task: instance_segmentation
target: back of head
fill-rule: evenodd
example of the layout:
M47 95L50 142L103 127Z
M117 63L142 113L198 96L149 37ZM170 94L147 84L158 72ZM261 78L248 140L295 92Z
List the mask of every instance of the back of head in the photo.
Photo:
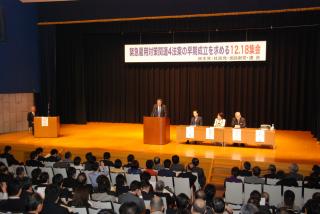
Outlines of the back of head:
M60 193L60 188L58 186L54 185L50 185L46 187L45 192L45 201L47 201L55 203L58 201Z
M9 145L6 145L4 148L4 153L9 153L12 149L13 148Z
M259 211L259 209L254 205L250 203L246 203L248 204L243 205L241 209L241 212L239 213L244 214L253 214Z
M94 171L98 171L99 169L99 163L97 162L93 162L91 166L91 169Z
M149 182L151 178L151 175L147 172L145 171L141 173L140 176L141 181L144 181Z
M40 213L42 209L43 205L43 200L39 194L37 193L33 193L27 197L26 204L26 211L29 213Z
M65 154L65 159L70 159L72 155L73 154L69 151L68 150Z
M120 206L119 213L122 214L139 214L139 210L137 204L133 202L127 202L125 203L124 203Z
M276 172L276 166L274 164L270 164L268 168L269 171L273 174L277 173Z
M74 178L74 177L76 174L76 169L73 167L68 167L67 170L67 177L70 178Z
M36 159L36 158L38 154L36 151L32 151L30 154L30 159L32 160Z
M190 201L187 195L183 193L182 193L177 196L176 197L176 205L179 210L181 210L188 209L190 205Z
M207 184L205 187L204 191L206 195L206 200L208 201L212 201L214 198L216 193L216 189L215 185L211 184Z
M39 176L39 182L42 183L48 183L49 179L49 174L46 172L41 172Z
M16 168L16 174L19 178L19 176L24 176L25 174L24 168L19 166L19 167Z
M142 189L141 188L141 183L138 181L135 180L131 182L130 187L130 191L134 191Z
M155 190L158 192L162 192L165 186L164 182L162 180L158 180L156 183Z
M7 189L8 193L9 196L13 196L20 195L22 190L22 186L21 184L18 180L14 179L10 180L9 180Z
M232 176L237 177L239 175L239 171L240 171L238 167L233 167L231 170L231 172Z
M127 156L127 160L128 162L132 162L135 158L133 154L130 154Z
M96 181L98 185L98 192L109 192L111 188L110 182L107 176L103 175L99 175L96 180Z
M289 168L290 172L293 173L297 173L299 170L299 168L297 164L296 163L292 163Z
M178 155L174 155L173 157L172 155L172 163L174 164L178 164L179 162L179 156Z
M195 199L195 200L192 207L192 213L195 214L204 214L206 211L206 202L202 199Z
M91 156L93 156L92 152L87 152L89 153L86 153L85 157L87 161L90 161Z
M39 154L43 153L43 148L41 147L37 147L39 148L36 148L35 152L39 155Z
M154 156L154 164L160 164L160 157L156 156L155 158Z
M195 199L201 199L206 200L206 194L203 190L199 190L195 192Z
M261 195L260 192L259 192L255 190L251 192L250 195L250 199L248 200L252 201L253 204L258 207L260 206Z
M193 158L192 161L192 163L196 168L199 164L199 159L197 158Z
M83 186L78 186L80 187L75 188L73 197L73 201L75 201L76 206L83 207L81 206L86 206L87 202L88 204L89 196L89 189L87 187Z
M284 204L288 207L293 207L295 198L295 196L294 192L290 190L286 190L284 193Z
M116 186L120 187L118 186L124 186L126 182L126 179L124 175L122 174L118 174L116 177Z
M63 182L63 176L61 174L57 174L53 176L52 180L52 184L59 186L62 186Z
M122 161L120 159L116 159L114 163L114 167L120 169L122 166Z
M58 150L56 149L52 149L50 153L52 155L57 155L58 154Z
M87 177L85 173L83 172L82 172L78 174L77 179L78 184L82 185L86 185L87 183Z
M244 169L249 170L251 169L251 163L247 161L245 161L243 165L244 167Z
M153 169L154 163L152 160L147 160L146 163L146 168L149 169Z
M81 158L78 156L77 155L74 159L74 164L75 166L79 166L81 162Z
M225 203L223 199L221 198L215 198L213 201L213 206L214 212L218 214L219 213L224 213L225 207Z
M110 159L111 155L110 152L104 152L103 157L105 160L106 160Z
M139 168L139 162L137 160L133 160L132 163L132 168L137 169Z
M32 170L31 175L32 179L38 179L41 173L41 169L40 168L36 168Z
M151 212L155 212L157 211L162 212L164 207L164 205L163 201L161 197L154 196L151 200L150 203Z
M164 168L170 168L171 166L171 160L170 159L166 159L165 161L164 159Z
M260 176L261 171L260 167L256 166L252 169L252 172L255 177L256 176Z

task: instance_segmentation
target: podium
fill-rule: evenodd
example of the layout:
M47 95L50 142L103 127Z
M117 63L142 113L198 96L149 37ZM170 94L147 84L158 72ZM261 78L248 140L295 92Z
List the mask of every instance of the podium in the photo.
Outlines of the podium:
M170 119L166 117L144 117L144 144L164 145L170 142Z
M34 120L34 136L38 138L55 138L59 136L60 124L60 120L58 116L54 116L56 117L35 117Z

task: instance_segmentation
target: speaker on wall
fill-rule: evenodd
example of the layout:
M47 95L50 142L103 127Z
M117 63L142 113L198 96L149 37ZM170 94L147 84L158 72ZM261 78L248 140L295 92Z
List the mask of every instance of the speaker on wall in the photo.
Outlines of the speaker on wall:
M0 7L0 42L3 41L4 41L5 37L5 28L4 13L3 8Z

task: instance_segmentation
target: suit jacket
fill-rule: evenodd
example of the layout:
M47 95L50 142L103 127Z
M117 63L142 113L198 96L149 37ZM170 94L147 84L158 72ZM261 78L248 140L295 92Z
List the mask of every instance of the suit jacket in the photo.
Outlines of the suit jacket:
M201 187L204 187L206 183L206 177L204 172L202 168L198 167L194 167L192 170L192 172L196 172L198 176L198 181Z
M256 176L252 175L254 176L248 176L244 178L244 182L246 183L253 184L263 184L265 183L265 179L264 178L260 178Z
M175 177L176 175L176 173L169 169L162 169L158 171L158 176L171 177Z
M45 201L44 204L43 209L41 213L42 214L68 214L69 212L67 208L60 206L59 205L52 202Z
M35 114L34 116L32 112L28 112L27 117L28 125L29 127L33 127L34 122L34 118Z
M168 116L166 107L165 105L161 105L160 116L161 117L166 117ZM153 117L158 117L158 107L156 103L153 107L153 109L151 115Z
M203 121L201 116L198 116L197 119L197 121L195 117L192 117L191 120L190 125L195 126L202 126L203 125Z
M12 154L8 153L4 153L0 155L1 158L5 158L7 161L9 166L14 165L19 165L20 163L19 161L15 159L15 158Z
M10 199L2 201L0 203L0 211L8 212L9 210L10 212L23 213L25 210L25 201L23 199L19 198L15 199Z
M239 121L235 118L232 118L231 126L234 127L237 125L239 125L241 129L242 128L245 128L246 126L246 121L244 117L241 117Z
M37 160L30 160L32 159L26 161L26 166L40 167L44 167L44 164Z

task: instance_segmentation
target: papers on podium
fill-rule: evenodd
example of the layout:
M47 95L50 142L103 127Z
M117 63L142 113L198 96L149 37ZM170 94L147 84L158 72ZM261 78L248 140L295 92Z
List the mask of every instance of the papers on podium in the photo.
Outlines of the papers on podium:
M186 129L186 138L194 138L194 126L187 126Z
M260 142L261 143L265 142L265 131L263 130L256 130L256 142Z
M210 140L214 140L214 127L210 127L206 128L206 139Z
M41 117L41 126L43 127L47 127L48 125L48 117Z
M233 128L232 131L232 140L235 141L241 141L241 129L237 128Z

